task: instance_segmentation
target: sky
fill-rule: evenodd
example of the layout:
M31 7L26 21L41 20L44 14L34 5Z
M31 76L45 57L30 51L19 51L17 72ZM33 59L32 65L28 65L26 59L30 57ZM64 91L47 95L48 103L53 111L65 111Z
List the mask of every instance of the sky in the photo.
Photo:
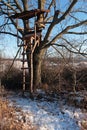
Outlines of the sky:
M6 35L0 35L0 54L1 54L6 57L14 57L15 56L18 49L17 44L17 39L12 36ZM60 10L60 11L64 12L69 3L69 0L62 0L64 1L60 0L57 0L56 5L57 3L56 8L56 10ZM87 15L84 15L83 13L81 14L73 15L77 18L78 18L82 19L80 20L87 19ZM52 36L58 32L60 31L58 30L62 29L60 28L61 24L58 26L56 27L58 28L55 27L52 33ZM75 8L79 7L78 8L82 7L83 8L82 2L83 1L79 0L79 2L75 7ZM66 23L67 26L67 22L64 21L62 24L62 27L63 29ZM69 19L66 19L71 21L68 23L72 24L73 22L71 18L71 20ZM3 23L1 16L0 17L0 23ZM32 0L31 4L34 4L35 5L33 0ZM48 6L50 0L48 0L47 3ZM75 31L79 31L79 30L77 27ZM85 4L87 5L86 1L87 1L87 0L86 0L85 0ZM54 12L50 12L49 15L53 13ZM87 11L87 8L84 9ZM77 36L76 36L77 38L79 37ZM71 35L70 36L71 38Z

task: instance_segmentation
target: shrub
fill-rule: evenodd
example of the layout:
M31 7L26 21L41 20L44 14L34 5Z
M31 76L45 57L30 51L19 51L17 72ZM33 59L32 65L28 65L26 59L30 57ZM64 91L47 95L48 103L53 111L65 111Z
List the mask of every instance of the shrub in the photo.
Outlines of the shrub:
M15 68L12 68L10 72L7 74L8 70L7 69L7 73L6 71L2 79L2 84L6 87L4 88L14 90L21 89L22 89L22 72L19 70Z
M61 70L60 66L52 67L48 67L44 66L42 70L42 83L47 83L49 87L50 90L53 89L51 90L56 92L63 91L73 91L73 86L75 86L76 91L86 89L87 91L87 68L73 68L69 66L70 67L64 66L61 71L60 68ZM76 74L76 85L75 83L74 74Z

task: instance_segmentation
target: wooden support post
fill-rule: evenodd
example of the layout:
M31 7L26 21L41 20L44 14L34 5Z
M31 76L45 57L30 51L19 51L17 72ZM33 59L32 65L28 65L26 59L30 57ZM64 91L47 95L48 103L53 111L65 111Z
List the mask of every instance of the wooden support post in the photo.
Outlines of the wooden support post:
M30 91L32 95L33 92L33 53L31 53L30 56Z
M25 69L23 69L23 94L24 96L25 86ZM24 56L25 49L23 45L23 59L22 68L24 68L25 60L24 62L25 58L25 54ZM25 45L25 42L24 43Z
M1 86L1 77L0 79L0 88Z
M23 94L25 90L25 69L23 69Z
M30 39L30 46L29 44L30 48L30 52L32 52L28 55L30 55L30 69L29 67L30 71L30 93L33 94L33 52L32 54L33 42L32 44Z
M30 59L30 91L32 95L34 91L33 80L34 76L33 75L33 51L34 53L33 47L35 44L35 48L36 47L35 43L36 45L36 23L34 26L35 33L34 34L34 44L33 46L33 42L31 43L32 40L30 40L30 46L31 50Z

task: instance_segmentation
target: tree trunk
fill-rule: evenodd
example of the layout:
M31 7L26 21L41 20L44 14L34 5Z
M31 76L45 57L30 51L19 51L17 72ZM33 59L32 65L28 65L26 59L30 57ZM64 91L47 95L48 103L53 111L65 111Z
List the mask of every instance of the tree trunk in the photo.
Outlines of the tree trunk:
M33 62L33 66L34 70L33 71L34 77L33 82L34 80L34 91L37 87L41 86L42 83L41 78L41 68L44 56L46 49L44 49L39 51L38 51L34 53L34 55L33 59L34 57Z
M43 50L36 49L36 50L33 54L33 91L35 91L35 89L41 85L41 67L44 56L46 49L41 49ZM31 67L30 56L31 55L27 55L28 63L28 67L31 68L30 65ZM31 78L29 74L29 88L29 89L32 94L31 90L30 86L31 88L30 82L31 84L31 79L30 78ZM29 73L30 75L31 71L29 68Z

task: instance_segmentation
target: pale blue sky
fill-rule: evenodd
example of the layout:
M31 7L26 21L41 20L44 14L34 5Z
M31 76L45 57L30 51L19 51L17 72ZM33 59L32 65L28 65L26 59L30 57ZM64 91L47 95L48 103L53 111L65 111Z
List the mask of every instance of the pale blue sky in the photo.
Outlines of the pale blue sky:
M0 51L4 49L4 53L3 54L5 53L6 57L14 57L15 56L18 49L17 44L17 38L16 40L13 36L5 35L0 35ZM57 4L56 9L58 9L63 12L64 12L69 3L69 0L57 0ZM87 15L83 14L85 13L79 14L79 13L76 15L74 15L75 17L81 19L81 20L86 19L87 19ZM82 2L82 0L79 0L79 2L80 3L76 4L75 8L80 7L78 8L83 7L84 10L84 8ZM60 30L60 26L60 25L56 27L58 28L55 27L53 31L53 35L54 34L58 31ZM85 1L85 8L86 6L85 11L87 11L87 5L86 7L87 4L86 0ZM30 3L35 5L33 0L31 1L32 2ZM79 31L81 28L79 30L77 27L76 31ZM48 4L50 0L48 0L47 3ZM68 23L72 23L72 19L71 21ZM68 25L67 24L67 23L64 22L64 24ZM64 25L62 24L63 29L64 27ZM0 22L2 21L3 22L1 19ZM79 37L77 36L76 36L77 38ZM34 0L36 1L38 0ZM3 47L2 45L3 43ZM71 35L70 36L71 38Z

